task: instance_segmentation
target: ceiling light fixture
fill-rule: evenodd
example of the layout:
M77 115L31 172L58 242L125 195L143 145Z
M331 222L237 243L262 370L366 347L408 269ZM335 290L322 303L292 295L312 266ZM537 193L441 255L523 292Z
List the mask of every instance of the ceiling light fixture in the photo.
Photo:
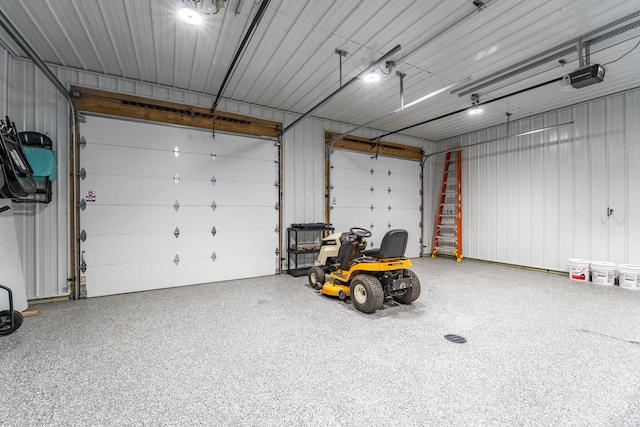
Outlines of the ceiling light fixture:
M185 22L192 25L200 25L203 21L203 15L210 15L217 14L222 7L225 0L211 0L211 5L206 6L202 4L202 0L179 0L180 6L177 13L180 18Z
M482 113L483 109L480 107L478 107L479 103L479 94L472 94L471 97L471 103L474 108L470 109L469 112L470 115L476 115Z
M381 77L380 76L378 73L374 72L371 72L362 77L365 82L375 82L379 81Z
M200 13L197 9L196 3L189 1L185 1L182 7L178 11L178 16L185 22L192 25L198 25L202 23L203 19Z

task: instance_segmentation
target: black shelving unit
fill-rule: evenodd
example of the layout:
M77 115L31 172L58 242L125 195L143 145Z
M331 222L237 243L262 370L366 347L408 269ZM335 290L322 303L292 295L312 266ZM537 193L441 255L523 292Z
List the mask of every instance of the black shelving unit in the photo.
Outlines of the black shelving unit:
M322 243L322 239L328 235L333 233L334 229L331 224L317 223L308 223L304 224L293 224L287 229L288 273L295 277L307 275L309 270L314 264L317 258Z

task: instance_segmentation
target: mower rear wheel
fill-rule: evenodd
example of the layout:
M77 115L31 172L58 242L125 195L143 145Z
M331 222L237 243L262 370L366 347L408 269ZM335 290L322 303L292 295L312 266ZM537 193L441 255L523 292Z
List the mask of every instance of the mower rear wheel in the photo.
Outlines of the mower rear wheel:
M4 336L10 334L16 330L22 325L23 321L23 317L21 313L17 311L13 310L13 328L11 325L11 314L9 310L4 310L0 312L0 336Z
M404 270L404 275L411 278L412 286L403 294L392 297L398 302L402 304L410 304L416 300L420 296L421 290L421 286L418 278L416 274L410 270Z
M363 274L358 274L351 282L350 289L351 299L356 309L365 313L372 313L382 307L384 299L384 291L380 282L377 278L371 275Z
M309 283L311 287L316 289L320 290L325 282L325 272L321 267L317 266L313 266L309 271L308 276Z

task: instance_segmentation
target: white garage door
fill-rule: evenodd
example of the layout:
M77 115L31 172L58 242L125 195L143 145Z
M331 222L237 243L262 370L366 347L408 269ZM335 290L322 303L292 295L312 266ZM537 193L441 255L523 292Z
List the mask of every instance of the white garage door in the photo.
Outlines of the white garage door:
M374 235L368 239L370 247L378 247L385 233L390 229L406 229L409 236L406 253L406 257L419 257L421 253L421 230L420 226L421 216L421 185L420 175L421 171L420 162L379 156L376 161L367 154L342 150L336 150L331 156L330 186L330 220L337 231L345 231L354 226L370 229Z
M81 151L81 202L80 226L83 231L81 249L86 268L83 276L88 297L122 293L274 274L277 260L278 232L277 189L274 185L278 178L277 149L273 141L218 133L213 140L210 131L198 130L100 117L88 116L81 126L81 134L86 140L86 145Z

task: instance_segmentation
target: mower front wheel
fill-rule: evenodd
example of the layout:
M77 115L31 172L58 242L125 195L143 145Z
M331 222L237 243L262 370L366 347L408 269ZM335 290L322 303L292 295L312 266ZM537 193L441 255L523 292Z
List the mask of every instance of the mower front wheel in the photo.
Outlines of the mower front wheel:
M309 271L308 276L309 283L311 287L320 290L325 282L325 272L321 267L317 266L313 266Z
M19 312L14 310L12 314L9 310L0 311L0 336L8 335L12 333L18 329L22 325L23 319L23 315Z
M384 291L380 282L377 278L371 275L363 274L358 274L351 282L350 289L351 299L356 309L365 313L372 313L383 306L384 296Z
M405 270L404 272L405 276L411 278L412 285L404 294L393 297L396 301L402 304L410 304L416 300L420 295L421 291L421 287L420 282L416 274L410 270Z

